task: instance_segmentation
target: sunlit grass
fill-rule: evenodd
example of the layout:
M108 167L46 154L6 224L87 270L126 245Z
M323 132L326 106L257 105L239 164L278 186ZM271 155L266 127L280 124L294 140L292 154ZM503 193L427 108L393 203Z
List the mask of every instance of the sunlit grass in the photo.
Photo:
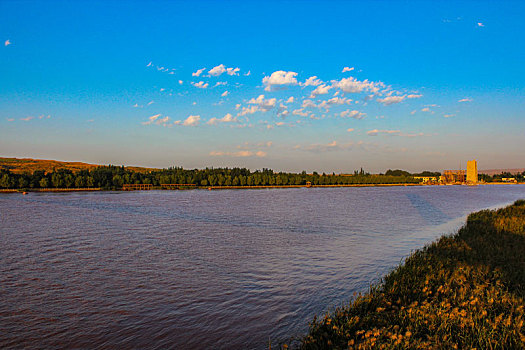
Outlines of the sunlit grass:
M362 349L451 348L504 349L525 347L525 315L524 311L525 281L525 200L521 200L506 208L494 211L484 210L470 215L465 226L454 235L443 237L436 242L412 254L403 264L386 276L378 286L371 288L370 292L356 297L349 305L336 309L323 317L313 319L308 333L300 342L299 349Z

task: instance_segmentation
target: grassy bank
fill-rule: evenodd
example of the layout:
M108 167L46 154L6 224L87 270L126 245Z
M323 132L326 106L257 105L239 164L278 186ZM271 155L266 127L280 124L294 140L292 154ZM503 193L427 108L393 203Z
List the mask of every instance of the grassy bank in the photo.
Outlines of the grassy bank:
M470 214L466 224L455 235L443 237L436 242L414 253L399 267L386 276L378 286L372 288L369 293L359 296L348 305L334 310L323 317L314 319L307 334L298 347L304 349L359 349L452 348L504 349L525 347L525 200L521 200L508 207L493 211L486 210Z

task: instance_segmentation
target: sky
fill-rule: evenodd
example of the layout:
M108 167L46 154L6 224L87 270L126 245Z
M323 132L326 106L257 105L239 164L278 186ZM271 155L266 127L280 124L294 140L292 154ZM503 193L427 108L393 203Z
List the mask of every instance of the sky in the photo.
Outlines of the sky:
M377 173L392 169L414 171L465 168L467 160L476 159L480 169L525 167L525 2L521 1L215 1L100 1L2 1L0 8L0 156L65 160L104 164L194 168L223 167L270 168L279 171L351 172L360 168Z

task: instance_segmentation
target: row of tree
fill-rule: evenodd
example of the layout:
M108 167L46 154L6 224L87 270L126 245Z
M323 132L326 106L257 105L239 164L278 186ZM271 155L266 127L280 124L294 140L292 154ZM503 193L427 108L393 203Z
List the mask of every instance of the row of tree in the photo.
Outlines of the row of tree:
M178 167L149 172L137 172L121 167L111 165L88 170L84 170L74 173L70 170L58 169L52 172L35 171L31 174L18 174L12 173L8 170L0 170L0 188L8 189L55 188L101 188L106 190L119 189L125 184L151 184L156 187L165 184L191 184L199 186L268 186L305 185L308 181L315 185L368 184L382 184L415 183L420 182L409 175L371 175L363 170L357 171L352 175L320 174L316 172L308 175L305 171L298 173L273 172L269 169L253 171L243 168L212 168L188 170Z
M54 188L85 188L120 189L125 184L151 184L156 187L165 184L191 184L199 186L271 186L304 185L309 181L314 185L380 184L395 184L416 183L420 182L413 176L439 176L441 173L425 172L418 174L411 174L402 170L388 170L385 174L373 175L361 169L352 175L320 174L316 172L308 174L304 171L300 173L275 172L269 169L253 171L243 168L210 168L189 170L177 167L148 172L137 172L121 167L109 165L96 168L92 170L84 170L74 173L70 170L64 169L58 169L52 172L36 171L31 174L15 174L6 169L0 170L0 188L9 189ZM492 176L480 175L480 180L487 182L501 181L501 177L513 177L520 182L525 181L525 171L521 174L513 175L504 173Z

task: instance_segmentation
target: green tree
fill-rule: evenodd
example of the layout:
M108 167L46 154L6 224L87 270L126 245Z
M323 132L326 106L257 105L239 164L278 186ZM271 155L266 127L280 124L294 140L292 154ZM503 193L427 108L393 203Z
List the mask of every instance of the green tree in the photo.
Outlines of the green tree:
M39 186L42 188L48 188L49 186L49 180L45 177L43 177L39 182Z
M51 180L53 187L58 188L62 187L63 185L63 180L61 174L57 173L58 172L53 172L51 179Z

